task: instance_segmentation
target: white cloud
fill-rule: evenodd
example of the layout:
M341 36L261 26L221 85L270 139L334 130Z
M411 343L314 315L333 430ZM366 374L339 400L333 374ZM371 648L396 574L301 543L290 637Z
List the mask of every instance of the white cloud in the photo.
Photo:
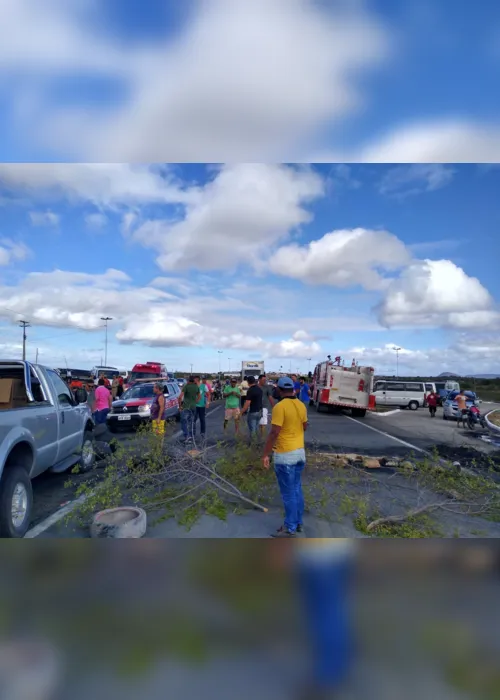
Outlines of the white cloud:
M108 221L108 217L101 213L96 212L86 215L85 222L90 228L99 229L103 228L107 225Z
M399 279L392 281L382 302L378 308L379 318L383 325L390 327L410 324L414 326L469 328L481 328L500 321L500 314L491 295L482 285L477 278L469 277L464 270L448 260L426 260L413 263L404 270Z
M434 191L448 185L452 180L456 171L450 167L440 164L429 163L427 164L414 164L406 166L398 166L390 169L386 173L379 184L379 190L381 194L396 196L401 198L420 193Z
M57 226L60 222L60 216L51 211L47 211L43 212L34 211L29 213L29 217L32 225L38 227L53 227Z
M124 344L141 344L152 347L199 347L208 346L260 353L268 357L304 358L319 353L320 347L307 332L300 330L292 334L291 338L280 341L266 339L250 330L246 319L239 316L242 306L239 300L228 297L213 297L191 294L183 300L153 286L135 287L128 276L119 270L108 269L104 274L96 274L56 270L50 273L32 273L26 276L20 285L0 287L0 316L15 322L19 315L29 318L34 327L44 326L92 331L103 330L102 316L110 316L110 338Z
M411 256L403 243L395 236L388 232L359 228L334 231L306 245L293 244L279 248L269 261L270 268L273 273L299 280L312 284L321 284L344 288L359 285L366 289L373 290L383 288L386 283L381 273L394 271L409 263Z
M463 339L457 338L450 346L438 347L411 348L391 343L387 343L377 347L352 347L341 352L342 356L348 358L355 357L360 364L374 366L376 374L386 374L394 377L398 366L400 375L419 376L432 376L436 377L441 373L447 371L464 376L485 373L492 373L497 371L497 360L500 347L498 340L490 338L484 341L469 335ZM400 347L398 363L396 361L395 347Z
M0 38L0 71L17 82L16 107L26 132L36 119L37 129L30 132L46 143L87 160L132 161L198 161L209 162L280 159L278 155L308 140L323 127L363 107L363 101L356 80L383 63L389 54L389 34L378 19L364 8L364 2L330 4L326 7L312 0L201 0L182 31L173 38L146 43L123 42L111 32L106 35L98 3L87 3L88 13L83 12L84 5L50 0L41 7L37 0L3 0L4 10ZM125 87L124 96L101 108L49 103L42 89L56 79L71 74L97 77Z
M392 131L381 137L372 139L371 143L356 152L350 162L396 163L449 163L472 162L496 162L500 160L500 124L486 124L457 120L414 123L404 126L395 127Z
M0 163L0 184L6 189L11 191L17 196L21 194L57 199L66 198L73 202L78 201L90 202L99 207L115 207L119 205L133 206L150 203L186 203L196 197L196 187L186 192L174 182L168 167L144 166L125 163Z
M25 260L29 256L31 252L27 246L22 243L16 242L8 238L0 239L0 266L6 266L12 264L13 262Z
M309 221L312 216L304 206L324 193L324 184L321 178L309 168L257 163L224 166L211 182L199 189L193 203L187 206L185 217L177 222L157 221L146 221L131 233L134 239L157 250L160 254L157 261L162 270L183 270L191 268L209 270L233 268L240 263L256 264L261 253L268 252L272 245L286 237L291 230Z
M348 151L341 146L326 150L308 154L307 158L296 158L297 161L330 163L336 161L347 163L372 163L439 164L446 163L450 164L467 162L496 164L500 159L500 123L482 123L478 121L458 119L444 119L432 121L422 121L391 126L385 133L371 136L369 141L354 147Z

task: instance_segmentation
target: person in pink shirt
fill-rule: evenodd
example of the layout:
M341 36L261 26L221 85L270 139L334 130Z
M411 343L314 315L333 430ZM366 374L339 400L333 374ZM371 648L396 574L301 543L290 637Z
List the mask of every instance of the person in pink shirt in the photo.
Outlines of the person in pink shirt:
M101 377L98 382L98 386L95 392L94 408L96 424L106 424L106 418L111 408L112 402L112 395L110 390L105 385L105 380Z

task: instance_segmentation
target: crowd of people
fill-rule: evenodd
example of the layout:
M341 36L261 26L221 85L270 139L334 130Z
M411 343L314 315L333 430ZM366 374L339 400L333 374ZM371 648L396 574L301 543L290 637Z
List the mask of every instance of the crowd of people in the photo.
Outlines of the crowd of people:
M310 388L304 377L281 377L275 387L269 383L264 373L257 378L249 376L239 382L236 377L229 378L223 387L208 388L207 381L192 375L182 389L179 401L183 434L186 443L194 443L199 419L201 438L206 437L206 411L216 390L220 392L224 402L224 432L232 422L236 437L240 434L241 417L246 417L249 441L252 445L261 438L264 443L262 458L263 467L269 470L273 456L274 468L284 507L284 523L273 536L291 538L302 532L303 524L304 504L301 477L306 462L304 433L307 429L307 409L310 399ZM267 429L271 417L271 429Z
M80 404L87 403L91 409L96 425L105 424L107 415L111 409L112 402L121 398L124 392L124 379L121 375L116 377L111 381L102 373L98 379L97 384L92 380L82 383L78 386L73 386L71 379L68 379L68 384L75 397L76 402Z

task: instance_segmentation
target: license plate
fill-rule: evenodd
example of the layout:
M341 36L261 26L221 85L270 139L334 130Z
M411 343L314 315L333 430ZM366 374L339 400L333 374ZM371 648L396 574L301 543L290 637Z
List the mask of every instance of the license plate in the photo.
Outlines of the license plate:
M119 415L118 418L119 421L122 421L131 420L131 416L127 415Z

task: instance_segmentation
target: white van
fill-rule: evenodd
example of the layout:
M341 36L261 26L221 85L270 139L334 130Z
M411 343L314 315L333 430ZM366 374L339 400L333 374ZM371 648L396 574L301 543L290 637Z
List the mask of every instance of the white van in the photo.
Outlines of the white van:
M375 383L374 392L376 400L376 405L385 406L391 406L415 410L426 405L426 386L424 382L408 382L380 380Z

